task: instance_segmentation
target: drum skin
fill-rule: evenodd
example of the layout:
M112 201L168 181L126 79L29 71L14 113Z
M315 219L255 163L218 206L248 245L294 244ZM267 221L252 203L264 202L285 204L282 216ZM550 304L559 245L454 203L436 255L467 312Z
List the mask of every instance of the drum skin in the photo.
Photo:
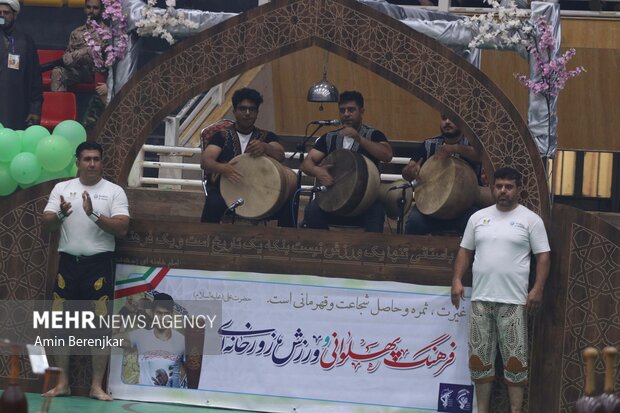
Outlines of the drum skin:
M400 215L400 209L398 204L402 194L402 189L398 189L390 190L391 187L403 185L408 182L403 179L390 182L381 183L379 194L379 198L384 205L388 217L392 219L398 219ZM411 206L413 199L413 189L410 187L405 189L405 198L404 211L405 217Z
M242 182L238 184L234 183L223 175L220 180L220 192L228 206L241 197L245 203L236 209L237 215L250 219L263 219L271 216L280 209L287 199L296 189L296 175L291 169L281 164L276 160L268 156L262 156L254 157L248 154L244 154L234 157L230 162L242 175Z
M422 214L441 219L452 219L457 217L473 205L478 196L478 185L475 173L468 163L455 157L439 157L433 154L422 166L418 175L414 196L417 208Z
M339 215L349 217L360 215L377 200L379 194L380 180L380 174L375 164L359 153L344 149L339 149L327 155L320 165L330 165L328 170L335 183L325 192L317 193L316 202L322 210Z

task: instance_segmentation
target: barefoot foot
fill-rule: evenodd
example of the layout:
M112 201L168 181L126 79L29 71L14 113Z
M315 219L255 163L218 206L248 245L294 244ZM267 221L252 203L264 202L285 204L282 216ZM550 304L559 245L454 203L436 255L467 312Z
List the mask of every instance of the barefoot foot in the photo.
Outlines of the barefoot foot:
M70 388L66 385L59 385L42 394L43 397L63 397L70 396L71 392Z
M90 394L89 392L89 397L95 399L105 401L109 401L114 399L100 387L97 388L91 387Z

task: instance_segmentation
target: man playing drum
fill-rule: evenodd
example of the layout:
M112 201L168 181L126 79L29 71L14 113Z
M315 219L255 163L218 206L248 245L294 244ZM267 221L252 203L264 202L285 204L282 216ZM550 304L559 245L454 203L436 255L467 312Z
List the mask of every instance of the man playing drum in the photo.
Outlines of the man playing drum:
M382 132L362 124L362 120L364 112L364 99L361 93L356 91L346 91L339 95L339 111L342 128L329 132L318 139L304 160L301 166L302 171L311 176L316 177L319 183L329 188L335 184L334 180L329 170L332 165L324 165L320 162L328 155L336 150L345 149L356 152L366 157L376 165L380 162L389 162L393 157L392 149L385 136ZM352 217L345 217L322 210L314 200L306 207L304 217L305 223L309 228L322 229L328 229L328 224L362 226L368 232L383 232L385 216L385 208L378 199L364 212L360 215Z
M406 180L411 181L417 178L423 163L429 158L436 154L443 157L451 156L465 160L474 170L480 182L481 160L481 153L471 145L462 132L446 115L442 114L440 124L441 135L425 140L424 147L415 153L407 165L403 168L402 175ZM441 219L422 214L418 208L414 205L411 210L405 228L405 233L422 235L455 230L462 234L469 218L478 208L474 206L467 209L459 216L452 219ZM439 191L444 188L435 188Z
M228 208L220 192L220 177L224 176L233 183L240 184L245 177L235 168L235 162L230 160L243 153L247 153L254 157L268 156L280 162L284 159L284 150L277 137L273 132L262 130L255 126L260 106L264 99L258 91L248 88L243 88L234 92L232 99L234 120L233 126L214 133L204 147L201 160L201 168L210 175L206 187L206 197L201 219L202 222L219 223ZM278 220L278 226L293 227L293 223L290 198L274 215Z

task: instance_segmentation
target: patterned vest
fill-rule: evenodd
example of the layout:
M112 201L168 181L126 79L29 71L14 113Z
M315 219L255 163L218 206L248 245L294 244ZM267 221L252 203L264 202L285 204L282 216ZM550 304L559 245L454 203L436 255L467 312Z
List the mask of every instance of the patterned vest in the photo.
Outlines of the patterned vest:
M218 158L218 162L227 162L237 156L242 154L240 141L234 122L223 119L205 128L201 132L201 145L203 152L208 145L210 140L215 133L221 133L225 139L225 143L222 152ZM250 141L255 140L265 141L269 132L255 127L250 137ZM220 177L220 174L213 174L208 172L204 172L204 179L210 184L217 185Z
M337 135L340 129L326 133L326 146L329 153L339 149L343 149L344 137ZM367 139L371 139L372 133L376 130L365 125L361 125L360 129L358 132L361 137ZM354 142L350 150L356 152L358 152L360 146L358 142ZM331 148L335 143L335 147Z

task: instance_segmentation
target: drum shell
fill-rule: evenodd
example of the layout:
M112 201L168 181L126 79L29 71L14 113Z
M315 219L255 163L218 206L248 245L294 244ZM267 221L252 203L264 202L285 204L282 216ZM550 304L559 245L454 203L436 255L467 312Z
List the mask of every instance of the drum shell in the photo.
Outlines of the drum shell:
M402 189L398 189L390 190L391 187L407 184L407 180L402 179L391 182L381 183L379 194L379 198L384 205L387 216L392 219L398 219L400 215L400 209L398 204L402 194ZM413 189L410 187L405 189L405 194L404 215L408 212L411 207L413 199Z
M375 164L367 158L359 153L344 149L340 149L331 153L322 161L322 165L330 165L329 172L334 179L334 184L325 192L317 193L316 201L320 208L324 211L347 217L358 216L367 210L378 198L380 185L380 174Z
M476 174L468 163L455 157L449 157L441 158L434 155L424 163L418 174L414 197L417 208L422 214L441 219L454 219L471 207L478 196L478 188Z
M237 215L250 219L263 219L271 216L278 211L295 190L297 181L295 173L289 168L269 156L254 157L248 154L243 154L231 159L231 163L243 175L242 182L237 185L223 175L220 180L220 192L228 206L240 198L244 199L244 204L236 208Z
M478 191L475 200L475 205L481 208L487 207L494 204L495 200L493 196L491 188L487 186L478 186Z

